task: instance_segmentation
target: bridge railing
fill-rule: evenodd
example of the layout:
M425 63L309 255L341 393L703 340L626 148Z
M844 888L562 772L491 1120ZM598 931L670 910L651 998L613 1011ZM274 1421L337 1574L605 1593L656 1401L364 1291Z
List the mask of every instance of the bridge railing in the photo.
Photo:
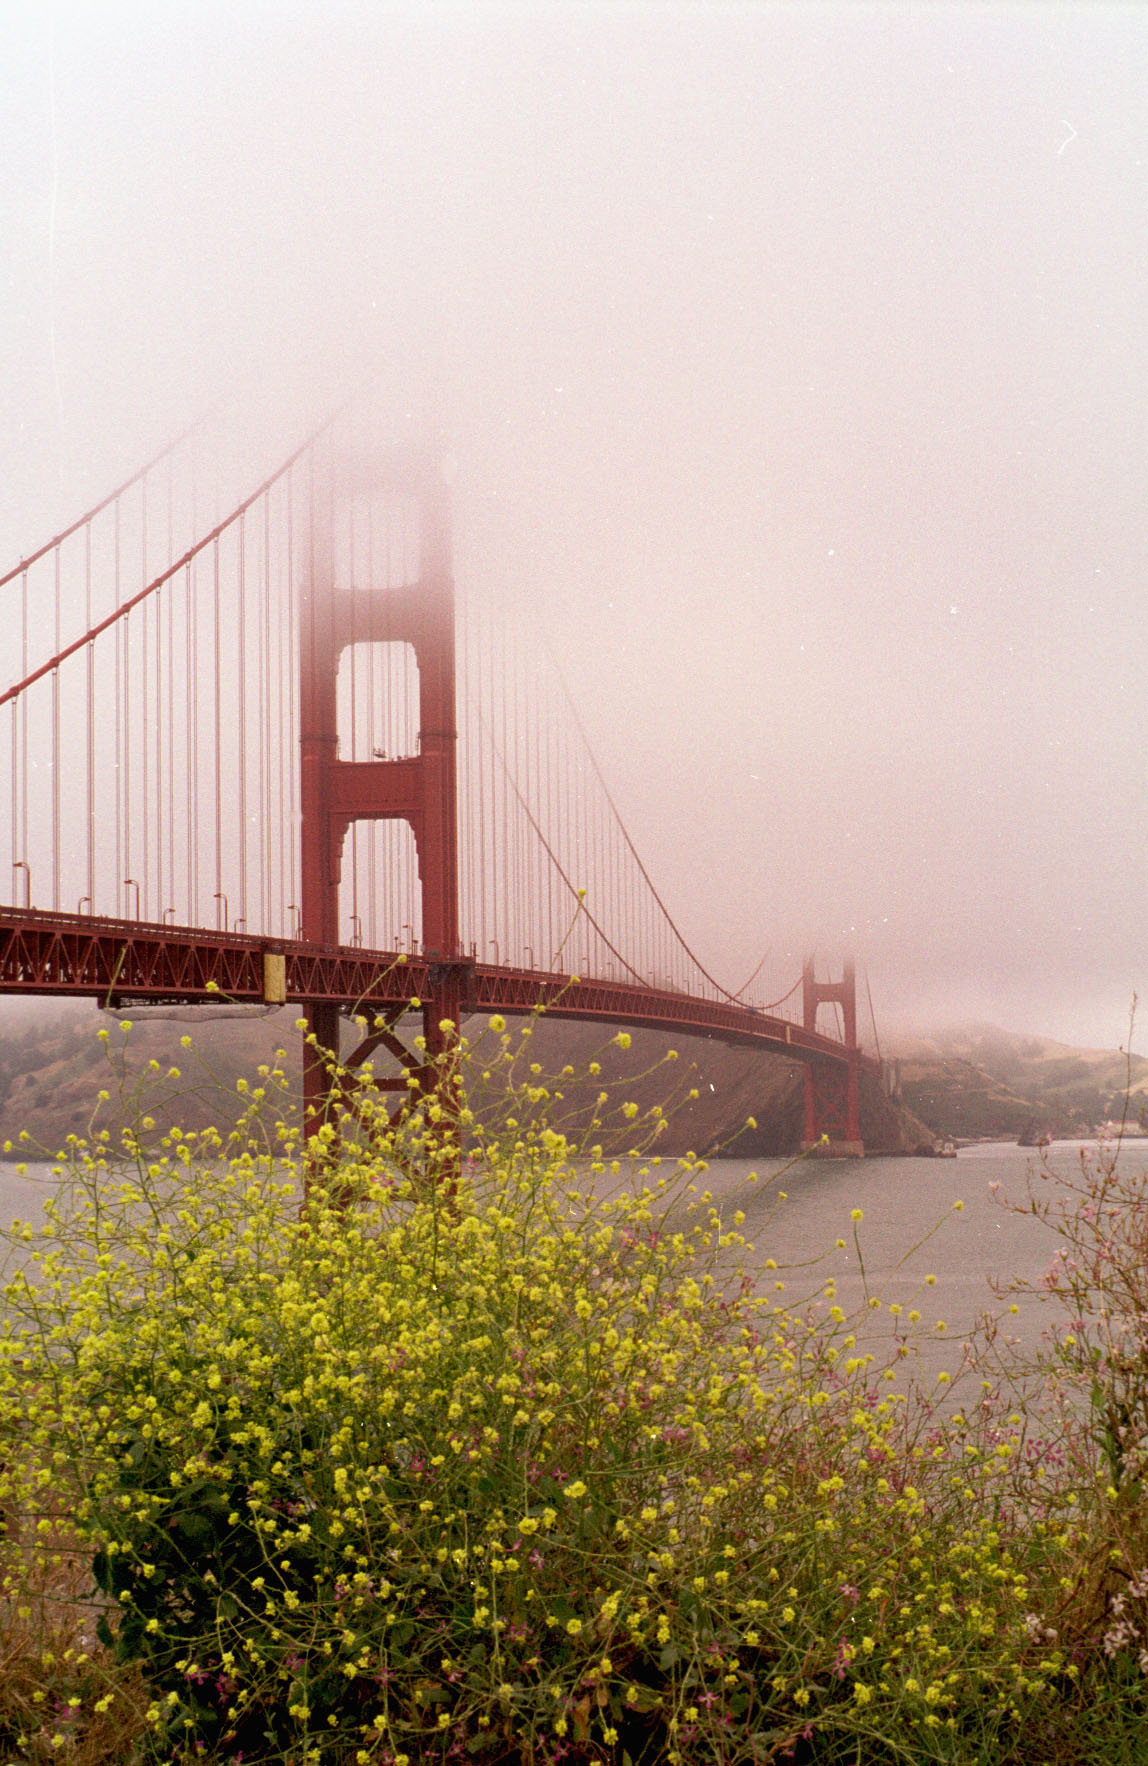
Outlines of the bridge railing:
M355 598L417 589L422 569L414 507L367 423L343 413L240 499L228 494L238 466L196 432L177 443L2 578L10 615L0 626L0 900L18 908L296 940L301 933L300 655L307 594L315 588L317 531L329 534L328 586L350 598L352 635L337 676L339 755L356 762L418 754L421 739L418 676L409 644L390 639L373 614L355 637ZM520 623L501 618L470 584L457 622L461 948L477 962L544 975L557 973L755 1009L801 1023L801 981L792 958L761 962L744 986L729 988L692 951L645 869L562 684ZM349 949L422 952L419 859L404 821L355 822L342 851L338 936Z

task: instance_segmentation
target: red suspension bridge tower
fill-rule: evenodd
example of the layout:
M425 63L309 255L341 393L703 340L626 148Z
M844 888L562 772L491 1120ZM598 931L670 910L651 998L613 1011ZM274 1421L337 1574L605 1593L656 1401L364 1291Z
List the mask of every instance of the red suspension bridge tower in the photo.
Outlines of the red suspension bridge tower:
M381 1045L400 1067L374 1084L407 1097L435 1082L434 1062L467 1012L530 1014L718 1039L804 1065L806 1141L832 1153L860 1153L859 1078L880 1070L859 1048L853 967L837 981L775 973L731 993L691 951L640 859L569 706L536 691L531 662L481 606L471 608L457 643L446 487L433 459L379 448L370 428L345 415L326 423L237 504L224 488L207 506L231 510L205 529L199 476L218 462L193 431L0 578L14 616L0 628L0 891L0 992L86 995L108 1004L299 1003L318 1048L338 1052L341 1019L362 1013L370 1022L345 1063L353 1069ZM310 1126L318 1126L330 1084L322 1059L310 1052L304 1075ZM399 1036L414 999L421 1014L422 1042L412 1048ZM823 1005L837 1008L832 1024L817 1027ZM402 824L388 841L376 824Z
M812 959L804 962L802 978L802 1020L805 1030L816 1033L818 1006L833 1003L841 1007L845 1062L808 1061L804 1068L804 1146L806 1150L825 1149L833 1156L850 1157L863 1155L859 1110L860 1051L857 1040L855 967L851 959L845 961L840 982L816 981Z
M410 826L415 844L421 892L423 953L429 982L421 999L426 1059L416 1061L392 1028L401 1014L391 1008L386 1026L372 1030L353 1052L356 1065L381 1044L423 1081L460 1021L472 962L462 960L459 944L455 659L455 610L447 486L428 460L383 458L366 491L400 493L412 499L418 512L418 577L398 587L337 581L333 494L315 496L301 608L300 709L301 771L301 929L304 940L332 949L340 945L339 890L346 833L357 820L403 820ZM338 758L337 687L340 658L353 644L408 643L415 654L418 682L418 732L416 753L359 762ZM324 999L306 1004L309 1030L322 1050L338 1050L340 1005ZM322 1108L327 1080L320 1060L309 1057L305 1071L306 1105L313 1121Z

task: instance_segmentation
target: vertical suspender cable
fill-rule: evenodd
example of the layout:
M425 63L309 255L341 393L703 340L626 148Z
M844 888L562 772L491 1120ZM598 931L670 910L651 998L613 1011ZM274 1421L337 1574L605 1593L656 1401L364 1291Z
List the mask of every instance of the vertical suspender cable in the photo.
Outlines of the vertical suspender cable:
M551 720L547 703L544 699L540 703L539 712L542 732L544 789L541 819L548 839L554 844L553 813L553 768L551 734ZM543 922L540 928L540 965L544 966L544 953L554 949L554 928L552 874L550 865L545 863L541 865L542 883L542 902Z
M268 730L270 775L267 819L264 834L267 844L269 903L268 932L283 934L285 919L285 852L290 836L284 801L284 750L291 742L290 722L283 692L283 663L285 634L290 602L290 578L288 573L286 599L283 594L283 554L278 542L276 546L276 569L271 567L269 531L268 569L268 613L270 641L274 651L274 694L269 693ZM289 483L283 501L284 513L289 505ZM272 619L271 600L273 592L276 596L275 615ZM278 897L275 889L276 875L278 879Z
M174 757L176 747L174 674L175 662L175 616L176 584L174 580L166 584L167 634L165 653L166 689L161 722L166 751L157 750L157 767L161 761L161 751L166 759L165 802L160 834L161 873L157 880L158 909L162 921L166 911L165 895L170 891L171 907L175 908L177 882L174 853L175 817ZM169 461L167 477L167 565L171 565L175 557L174 530L174 488L172 467ZM161 868L166 845L166 881Z
M87 865L86 890L89 912L96 913L95 850L95 786L94 782L95 726L94 694L95 690L95 642L88 642L85 647L86 703L86 793ZM85 525L85 631L92 627L91 605L92 578L91 543L91 521Z
M221 596L220 541L217 536L212 547L213 695L214 820L215 888L217 927L222 923L219 917L223 912L224 889L222 847L222 761L220 733L221 729Z
M509 901L511 923L507 933L508 948L503 961L521 964L522 881L521 877L522 817L515 812L510 847L511 877ZM512 776L517 781L523 777L519 747L519 693L518 670L515 664L515 633L512 625L508 625L507 660L507 677L503 683L503 690L510 698L510 748L503 750L511 756ZM529 780L523 780L524 787L529 791Z
M594 904L595 917L601 921L605 908L603 880L605 873L603 846L603 829L600 803L596 795L592 803L593 816L593 850L591 898ZM605 973L605 954L599 947L595 954L595 962L599 973Z
M501 778L502 809L499 824L499 838L495 853L495 892L496 936L501 962L506 963L509 959L509 927L505 904L509 895L509 853L510 831L509 805L506 771L504 767ZM500 676L497 687L498 700L501 719L500 746L502 754L507 754L508 721L506 697L506 627L504 618L499 625L500 647ZM502 885L500 891L498 883L498 868L499 848L501 848L502 870Z
M254 873L247 931L262 933L266 927L266 804L265 709L269 660L265 652L264 635L266 598L263 563L267 500L264 496L257 513L263 519L252 522L253 563L250 572L254 586L254 603L252 621L254 659L253 674L254 705L252 709L254 765L249 787L252 793L254 808L249 810L249 832L254 835Z
M150 742L149 701L155 701L158 723L158 702L150 660L149 634L152 608L146 601L141 608L140 738L141 770L140 789L141 825L140 889L136 904L145 920L149 918L151 817L150 810Z
M124 808L124 831L123 862L119 881L123 894L123 915L128 917L130 905L127 888L124 879L132 873L132 731L131 708L131 650L132 636L131 627L132 613L128 612L121 623L123 638L122 654L123 664L122 699L123 733L122 765Z
M380 659L390 655L389 647L380 649L373 645L368 654L367 680L368 692L368 759L376 744L389 754L390 745L387 739L387 698L378 683ZM386 835L386 822L374 821L368 824L366 850L367 927L365 937L370 948L379 948L378 913L378 845L380 834ZM367 580L373 595L381 587L387 592L389 585L385 572L380 569L376 509L372 504L368 509L367 532Z
M201 564L199 558L188 562L184 574L185 612L185 705L187 760L187 795L185 837L185 869L188 882L187 914L189 924L200 925L199 900L198 778L198 733L199 729L198 700L198 580ZM193 468L190 498L190 525L193 535L197 530L197 498L198 478Z
M26 865L30 862L28 858L28 695L20 694L20 811L19 848L21 859ZM28 673L28 574L26 570L21 575L21 640L22 676ZM26 900L30 906L31 887L29 870L24 869Z
M485 654L487 611L484 602L476 601L473 611L472 648L474 679L471 716L470 739L474 747L476 776L473 800L469 807L474 823L476 886L471 937L478 961L485 961L486 879L486 838L487 816L485 800L487 763L485 733L481 720L485 697Z
M395 561L398 582L421 579L428 562L422 551L423 529L423 507L404 500L394 520L392 557ZM390 825L402 866L403 886L399 899L413 930L416 926L420 948L425 940L426 930L422 915L423 895L415 843L400 823ZM424 711L423 682L420 662L412 670L408 651L401 651L401 694L402 712L400 728L405 732L416 730L415 751L421 753L421 735ZM411 739L405 735L404 750Z
M526 962L525 950L533 945L533 932L531 919L534 897L531 872L531 856L534 844L528 822L518 816L521 890L520 907L519 962ZM533 806L537 801L532 777L529 710L521 660L521 640L516 636L516 693L520 734L520 759L516 764L521 766L527 782L526 799Z
M52 907L58 911L60 906L60 777L61 763L60 740L60 704L59 667L52 669L51 682L51 733L52 749L51 762L52 796L51 806L52 822ZM58 654L61 647L60 582L60 547L56 546L54 557L54 653Z
M270 518L271 494L269 490L263 500L262 571L259 659L257 668L259 739L259 811L257 821L257 835L260 858L260 900L258 929L262 934L270 930L272 917L272 824L270 797L270 763L271 741L270 706L271 641L270 606L271 583L270 566Z
M288 910L290 904L299 902L295 890L298 841L296 775L299 734L297 681L298 655L296 559L294 553L294 496L295 472L290 473L285 489L282 593L284 597L277 652L279 721L278 727L279 818L276 833L279 849L279 897L282 934L295 937L293 917Z
M572 850L570 836L569 800L571 777L568 755L568 735L564 727L559 726L558 818L560 842L558 848L570 873L576 876L575 856ZM559 923L557 930L560 935L555 942L555 952L565 938L566 929L563 923L565 905L560 899ZM571 956L567 945L562 965L568 970L571 965Z
M149 664L149 605L146 601L140 609L142 629L140 691L141 716L140 735L141 770L140 799L141 803L142 843L139 886L137 890L137 915L140 910L140 896L142 892L142 918L149 919L150 847L150 797L149 755L150 751L149 694L153 686ZM147 474L140 481L141 515L141 541L142 583L149 582L147 563Z
M124 635L122 622L116 622L114 668L115 776L113 787L115 798L115 868L112 884L114 906L112 911L118 913L125 870L123 859L123 714L121 681ZM120 547L121 505L118 496L113 506L114 518L114 604L118 608L120 601Z
M155 904L150 917L162 919L164 908L164 857L165 827L163 810L164 790L164 764L163 731L168 716L164 698L164 665L165 661L164 626L165 608L170 605L170 582L157 592L154 618L155 632L155 658L153 674L154 732L153 768L154 784L154 835L155 879ZM164 559L165 567L172 561L169 551Z
M370 749L364 755L361 751L360 713L358 687L358 678L362 660L359 654L358 637L359 596L357 562L357 535L354 500L346 511L347 539L346 547L348 579L342 591L350 596L350 618L349 645L345 654L349 679L348 738L349 757L352 761L371 758ZM350 922L352 939L361 928L359 916L359 823L353 820L349 831L351 884ZM331 593L337 593L338 574L332 562ZM336 675L339 670L339 655L337 651L335 659ZM333 536L333 550L337 555L337 536ZM368 683L368 717L369 721L369 687Z
M585 898L589 903L589 890L592 885L589 858L591 840L589 824L589 802L586 777L581 761L578 763L578 794L579 816L578 848L579 858L578 884L588 892ZM584 945L579 951L579 974L585 978L589 970L591 932L584 916L580 924L580 934Z
M241 919L247 931L247 852L248 840L247 807L248 798L247 783L248 756L246 698L247 675L246 562L247 547L246 532L246 512L240 515L238 527L237 630L237 665L236 773L238 788L238 881L239 903L236 919Z
M11 850L13 854L19 849L18 814L19 746L18 733L20 714L20 706L18 700L12 700L11 705L11 771L10 775L11 797ZM17 877L14 859L10 882L12 893L13 905L16 905Z
M186 860L189 883L188 912L190 925L201 924L199 905L199 863L200 845L198 823L199 719L198 616L197 593L198 563L189 561L184 572L186 604L185 700L188 724L188 759L186 837Z
M531 926L531 944L535 959L535 966L540 966L540 951L544 942L546 921L542 887L546 870L540 850L535 842L532 847L535 862L531 885L531 897L537 919ZM536 811L539 819L545 825L544 794L543 735L539 705L535 694L535 703L529 715L529 722L533 739Z
M456 582L454 636L455 651L454 670L455 783L455 859L457 903L457 950L460 955L465 949L465 927L467 920L468 867L466 853L465 793L466 789L465 716L465 636L463 608L460 591Z

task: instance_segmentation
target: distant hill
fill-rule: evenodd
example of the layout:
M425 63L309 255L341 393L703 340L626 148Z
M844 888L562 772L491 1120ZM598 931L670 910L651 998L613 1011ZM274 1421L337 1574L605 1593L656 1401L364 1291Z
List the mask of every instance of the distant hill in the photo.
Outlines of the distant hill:
M903 1102L938 1134L960 1138L1066 1138L1090 1134L1125 1119L1137 1131L1148 1108L1148 1059L1118 1051L1075 1048L1044 1037L1009 1033L989 1024L977 1023L892 1041L889 1052L900 1059Z
M172 1017L125 1016L132 1028L126 1035L120 1021L89 1003L9 998L0 1007L0 1146L26 1132L35 1147L53 1155L70 1135L86 1136L95 1114L98 1126L113 1129L141 1114L151 1114L160 1128L175 1123L186 1129L230 1125L244 1107L237 1081L254 1078L259 1064L269 1062L279 1046L286 1051L284 1069L297 1089L301 1069L300 1044L293 1008L267 1015L214 1016L215 1008L174 1010ZM8 1157L33 1156L18 1146ZM192 1036L192 1050L180 1046L184 1035ZM101 1089L110 1093L107 1103L97 1103ZM102 1028L109 1033L106 1043L98 1037Z
M579 1070L596 1057L602 1069L600 1082L565 1086L573 1118L583 1120L599 1083L615 1096L634 1100L643 1114L654 1105L669 1105L670 1126L662 1150L676 1154L691 1148L701 1154L748 1158L787 1156L800 1151L804 1129L803 1076L800 1064L748 1048L732 1047L714 1039L651 1031L634 1032L630 1049L623 1053L613 1046L609 1032L598 1026L542 1020L532 1039L536 1057L546 1072L556 1072L567 1062ZM903 1105L885 1096L878 1082L865 1075L861 1086L860 1111L862 1140L869 1153L933 1153L936 1136ZM670 1065L662 1064L669 1049L676 1049L681 1059Z
M99 1109L98 1124L113 1130L145 1110L161 1129L175 1122L185 1129L231 1125L243 1105L237 1082L252 1079L279 1047L295 1100L300 1088L301 1048L293 1006L269 1015L221 1016L218 1008L177 1008L165 1017L135 1012L127 1037L116 1019L88 1003L29 999L0 1002L0 1143L14 1143L8 1157L37 1156L17 1138L24 1129L41 1156L53 1156L70 1134L86 1135L101 1088L111 1095ZM576 1075L558 1086L564 1097L553 1106L573 1133L587 1127L595 1114L598 1091L607 1088L611 1100L600 1138L616 1151L634 1144L638 1127L656 1107L665 1111L669 1126L658 1142L665 1154L726 1152L747 1159L797 1152L803 1133L802 1073L795 1063L705 1038L635 1031L629 1050L619 1050L608 1027L542 1019L530 1039L529 1054L549 1077L571 1065ZM861 1095L862 1137L870 1152L930 1152L936 1139L931 1130L866 1078ZM475 1019L465 1027L472 1040L482 1035L486 1021ZM620 1111L625 1101L639 1105L633 1127ZM679 1060L666 1062L669 1049L677 1048ZM184 1035L193 1039L190 1051L180 1045ZM587 1072L596 1060L601 1074ZM510 1027L517 1038L521 1020Z

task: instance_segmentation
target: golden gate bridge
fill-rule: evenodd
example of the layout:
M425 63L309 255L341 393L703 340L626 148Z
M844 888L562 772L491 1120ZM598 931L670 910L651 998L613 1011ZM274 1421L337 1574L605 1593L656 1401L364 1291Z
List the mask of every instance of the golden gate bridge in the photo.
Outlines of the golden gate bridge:
M0 578L5 608L0 653L0 884L12 897L0 910L0 992L95 997L104 1003L297 1002L319 1047L337 1050L345 1019L366 1012L373 1026L346 1059L354 1067L381 1045L400 1066L394 1089L426 1086L452 1028L473 1012L530 1013L706 1036L784 1056L804 1067L806 1142L859 1154L859 1075L879 1065L859 1047L853 964L826 981L807 959L796 976L771 976L764 962L736 993L725 989L690 948L645 869L569 707L540 687L537 664L482 605L455 605L447 486L434 456L380 445L365 419L345 411L323 425L239 501L221 504L223 473L193 429ZM325 1069L312 1057L304 1068L305 1103L313 1118L323 1105ZM424 1040L411 1046L412 999Z

